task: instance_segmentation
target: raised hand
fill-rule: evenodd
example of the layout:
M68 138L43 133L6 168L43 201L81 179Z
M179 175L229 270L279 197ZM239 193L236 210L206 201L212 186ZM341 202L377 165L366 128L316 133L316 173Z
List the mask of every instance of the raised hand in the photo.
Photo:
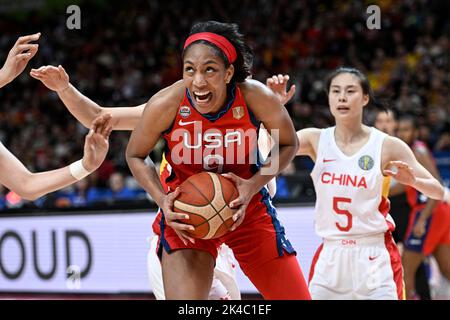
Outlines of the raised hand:
M69 87L69 76L61 65L57 67L51 66L43 66L37 69L31 69L30 74L33 78L40 80L48 89L58 92L62 92Z
M82 163L85 169L91 172L97 169L101 165L105 158L109 148L109 136L112 130L111 121L111 115L105 114L106 115L99 116L93 121L90 130L85 139L84 152Z
M38 50L38 44L29 42L38 40L41 34L37 32L36 34L24 36L20 37L9 52L6 60L4 65L0 70L0 86L6 85L8 83L14 80L18 75L22 73L25 68L30 60L30 59L34 57Z
M266 84L275 94L281 103L281 104L285 105L292 98L295 93L295 85L291 86L288 92L286 91L287 87L287 83L289 80L289 75L283 75L279 74L278 76L275 75L271 77L266 79Z

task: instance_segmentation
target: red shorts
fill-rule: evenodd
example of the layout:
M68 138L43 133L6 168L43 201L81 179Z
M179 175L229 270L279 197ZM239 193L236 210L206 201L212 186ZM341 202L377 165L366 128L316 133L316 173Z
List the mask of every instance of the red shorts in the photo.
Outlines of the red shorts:
M423 253L425 255L431 255L437 247L442 244L450 245L450 205L441 202L434 210L426 225L426 233L420 238L415 237L412 232L414 224L424 207L424 205L414 208L410 213L408 229L404 243L406 248L410 250Z
M154 225L154 230L160 237L160 242L158 246L158 253L161 257L163 247L169 253L174 250L185 249L195 249L209 252L216 260L218 248L222 242L227 244L232 250L241 268L266 299L309 299L309 293L298 263L295 257L296 252L285 236L284 229L277 218L275 209L271 204L266 189L254 196L247 209L243 223L235 230L219 238L207 240L196 239L195 244L189 243L185 245L170 226L166 225L163 216L159 213L154 223L159 223L159 227ZM282 272L279 276L273 277L275 271L277 275Z

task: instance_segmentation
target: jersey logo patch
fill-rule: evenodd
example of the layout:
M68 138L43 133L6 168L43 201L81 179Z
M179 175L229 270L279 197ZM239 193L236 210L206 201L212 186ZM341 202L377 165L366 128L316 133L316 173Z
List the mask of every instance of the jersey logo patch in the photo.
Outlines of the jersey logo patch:
M366 155L360 157L358 163L360 168L367 171L372 169L374 165L374 161L370 156Z
M233 113L233 117L237 120L241 119L244 115L244 108L240 106L236 107L235 107L232 109Z
M187 106L183 106L181 107L179 112L182 118L186 118L190 116L191 112L190 108Z

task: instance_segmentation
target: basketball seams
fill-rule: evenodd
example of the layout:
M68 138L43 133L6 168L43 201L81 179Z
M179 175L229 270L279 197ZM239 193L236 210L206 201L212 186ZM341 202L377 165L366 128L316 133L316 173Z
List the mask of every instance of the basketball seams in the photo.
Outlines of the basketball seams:
M223 191L222 184L218 175L217 176L207 172L207 173L211 180L214 187L214 194L213 198L210 203L215 209L214 203L218 202L222 202L226 204L226 203L225 199L223 195ZM216 191L219 187L220 189L220 193ZM216 210L218 214L219 213L221 212ZM221 200L219 197L222 195Z
M225 221L220 213L220 211L221 213L223 209L227 207L231 209L232 210L234 210L229 207L228 202L230 202L234 195L235 195L236 191L236 189L233 189L233 193L232 193L229 201L225 200L225 195L224 197L223 192L223 188L221 188L222 192L223 200L224 198L225 202L225 204L219 211L219 215L223 222L225 223L226 219Z
M210 200L205 196L199 188L197 188L197 186L190 181L189 180L185 180L191 185L192 185L192 187L196 189L196 190L206 201L214 210L214 212L215 210L217 214L218 212L212 204ZM209 176L211 180L212 180L209 174L207 175ZM212 181L213 183L214 186L214 182Z

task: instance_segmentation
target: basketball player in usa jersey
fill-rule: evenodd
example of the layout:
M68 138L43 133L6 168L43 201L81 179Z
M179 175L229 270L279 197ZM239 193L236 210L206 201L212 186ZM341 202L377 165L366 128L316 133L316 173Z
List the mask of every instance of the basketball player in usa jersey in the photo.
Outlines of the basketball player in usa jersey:
M251 52L244 42L235 25L213 22L195 24L183 47L183 79L155 95L147 104L143 116L131 135L126 154L128 164L134 176L161 208L159 252L161 256L165 295L169 299L206 299L210 288L218 245L225 243L230 247L244 272L263 296L268 299L310 299L309 293L292 246L285 236L284 229L278 220L265 185L292 160L298 144L292 122L286 111L271 91L261 83L248 79L252 58ZM173 202L180 192L178 185L188 177L202 171L213 171L221 173L235 183L239 193L238 199L230 203L230 207L237 209L231 231L220 238L205 240L190 238L185 231L194 227L177 221L186 215L173 212ZM268 174L262 174L272 163L260 164L254 163L251 158L258 154L256 144L258 138L250 133L258 130L261 121L269 131L279 129L279 157L275 160L277 169ZM162 135L167 142L166 158L171 165L173 174L166 182L173 192L166 195L157 176L145 166L144 159Z
M87 127L97 118L110 114L113 118L109 120L113 130L133 130L141 117L145 107L145 104L127 107L102 107L97 104L77 90L69 81L69 76L61 65L57 67L51 66L43 66L38 69L34 69L30 72L31 76L39 80L49 89L55 91L68 109L80 123ZM232 250L225 245L222 245L219 250L214 271L214 275L212 285L208 297L209 300L222 300L229 299L236 300L240 299L240 294L235 275L235 268ZM153 234L149 239L150 246L147 256L147 268L150 285L157 300L165 299L160 261L156 253L159 240L158 234ZM167 161L163 159L159 172L162 184L170 175L169 165L167 167ZM275 193L276 189L275 178L268 185L269 194ZM261 143L263 147L268 148L268 139L264 135L260 135ZM153 226L158 228L158 223ZM265 132L261 129L261 133Z
M389 214L389 202L387 198L387 189L386 176L392 176L399 182L413 187L431 198L440 200L448 196L448 191L417 161L408 145L399 139L387 135L372 127L365 126L362 122L364 106L375 102L367 77L355 68L338 68L329 76L326 86L330 109L336 121L336 126L326 129L308 128L297 132L300 145L297 154L310 156L316 162L311 174L314 183L317 197L315 208L315 230L324 240L314 256L309 277L309 289L313 299L404 299L403 280L401 258L391 234L395 224ZM272 87L278 85L272 80L267 82Z
M30 74L35 78L40 80L48 88L56 92L70 112L73 114L76 119L86 126L90 123L97 117L107 114L112 114L112 125L114 130L133 130L141 117L146 104L133 107L101 107L78 91L69 81L69 76L62 66L44 66L37 69L33 69ZM240 299L240 294L238 285L235 277L236 273L236 267L233 252L227 245L223 244L219 247L215 266L212 284L208 297L209 300L222 300L229 299L236 300ZM156 230L155 234L149 238L150 246L147 257L147 268L150 284L154 294L157 299L165 299L160 260L156 253L159 241L159 237ZM271 148L271 142L270 137L266 129L261 125L258 143L262 158L266 158ZM164 181L171 175L171 168L163 156L159 172L161 182L164 187ZM271 199L276 194L276 183L274 177L267 185L268 191ZM158 223L153 226L159 227Z
M161 192L162 186L153 168L144 167L143 152L149 152L153 143L162 135L169 142L168 151L174 151L176 146L172 143L171 134L182 129L188 131L191 136L199 124L205 129L200 133L203 137L199 147L203 153L205 149L217 149L218 144L226 145L225 153L232 149L247 159L253 151L235 149L239 140L235 129L258 129L263 123L269 132L274 128L280 128L280 171L287 165L291 148L297 150L297 141L291 120L285 110L270 90L256 81L247 79L253 56L234 25L209 22L194 26L191 39L185 43L183 80L161 91L149 100L142 117L143 106L110 110L113 116L112 126L116 129L136 128L136 118L139 123L134 132L127 153L130 167L141 184L163 208L164 214L159 215L154 225L154 230L160 230L158 249L163 264L164 288L166 298L206 299L211 285L211 277L218 246L224 242L232 249L241 267L265 298L272 299L310 299L309 293L292 246L285 236L283 227L277 218L275 209L272 205L266 185L276 173L265 176L259 174L260 165L249 165L248 161L241 164L213 161L221 159L216 151L211 153L204 163L190 165L174 164L173 154L165 153L175 173L167 182L172 192L167 195ZM170 208L177 193L176 186L190 175L204 170L228 172L226 176L235 182L241 196L234 204L238 209L236 229L220 239L206 241L194 240L182 232L191 226L176 223L176 219L184 217L173 213ZM103 113L107 108L101 108L78 92L68 81L68 77L61 66L57 68L49 66L30 71L32 76L42 81L51 89L55 90L72 113L85 125L92 117ZM187 141L186 154L197 148L198 140ZM218 132L204 131L218 128L221 132L221 139L217 139ZM85 111L81 110L85 104L95 106ZM158 127L162 131L153 133ZM183 268L187 262L191 267ZM51 72L56 77L48 77ZM267 278L267 273L275 276Z

